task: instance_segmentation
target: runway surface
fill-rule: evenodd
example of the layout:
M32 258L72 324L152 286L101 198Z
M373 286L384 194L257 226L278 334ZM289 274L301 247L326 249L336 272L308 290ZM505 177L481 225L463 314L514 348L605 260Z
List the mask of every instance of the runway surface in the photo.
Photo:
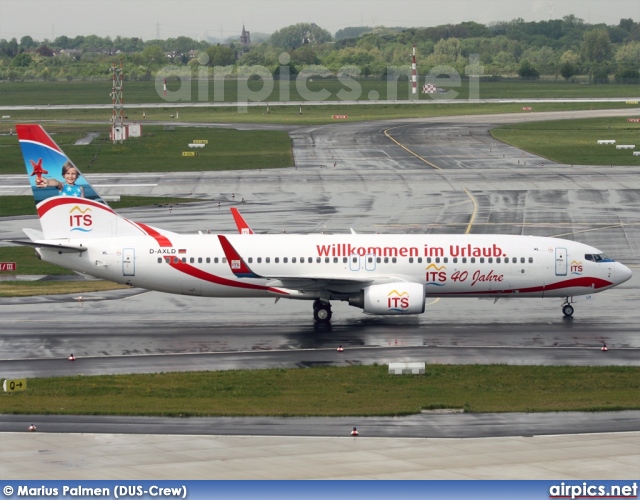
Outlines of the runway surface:
M122 210L127 217L178 232L236 230L227 207L237 205L256 232L349 232L464 233L475 205L479 206L470 232L559 236L591 244L637 272L640 242L638 227L640 183L636 167L602 167L554 164L493 140L487 130L496 124L543 118L616 115L625 116L626 110L459 117L307 127L291 130L296 168L217 173L183 172L170 174L88 175L88 180L104 195L138 194L208 198L195 204ZM132 291L116 301L123 292L92 294L79 302L70 297L0 300L4 331L0 343L3 370L17 376L170 371L178 369L220 369L377 363L418 359L433 363L594 364L638 365L639 359L638 276L616 289L595 295L592 301L578 302L573 319L564 319L557 299L516 299L493 301L474 299L439 300L430 302L424 315L412 318L371 318L344 304L335 304L331 326L313 325L310 304L293 301L252 300L248 312L246 301L193 298ZM20 227L39 228L35 218L2 220L0 239L21 238ZM0 194L27 194L25 179L21 176L0 177ZM559 435L577 431L572 419L557 418L551 426ZM615 431L607 419L586 432ZM167 434L182 432L179 424L169 420L163 424ZM640 431L636 415L622 431ZM595 477L613 477L617 472L604 466ZM637 434L631 433L635 460L640 452ZM46 432L65 432L54 419ZM72 351L79 359L71 364L63 359ZM344 345L346 352L337 354L336 345ZM611 348L607 353L599 350L604 342ZM453 419L460 429L469 424Z

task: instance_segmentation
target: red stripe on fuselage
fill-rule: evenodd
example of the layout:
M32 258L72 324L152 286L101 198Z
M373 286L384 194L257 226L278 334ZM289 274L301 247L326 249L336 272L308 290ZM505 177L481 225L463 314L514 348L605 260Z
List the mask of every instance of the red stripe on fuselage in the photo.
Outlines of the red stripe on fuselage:
M175 262L176 257L165 257L165 261L170 264L170 266L180 272L201 280L224 286L247 289L266 291L276 293L283 295L288 295L287 293L275 288L258 285L249 283L245 283L231 280L214 275L190 265L183 262L179 259Z
M169 239L165 236L158 232L158 231L147 225L142 223L137 223L137 225L145 231L146 231L148 235L153 237L158 243L162 247L173 247L173 245Z
M427 295L474 295L513 294L518 294L537 293L568 288L581 287L596 290L606 288L614 285L614 283L599 278L581 277L558 282L548 285L517 289L494 290L459 292L443 293L440 292L432 294L427 293Z

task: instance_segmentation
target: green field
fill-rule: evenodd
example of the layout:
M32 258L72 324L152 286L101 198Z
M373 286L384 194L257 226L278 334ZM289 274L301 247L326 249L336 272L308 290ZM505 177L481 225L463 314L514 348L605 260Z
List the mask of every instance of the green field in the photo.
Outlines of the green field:
M403 376L389 375L387 366L331 367L300 369L243 370L108 376L87 376L29 379L27 391L0 395L0 413L43 414L157 415L172 416L343 416L404 415L417 413L424 409L454 408L472 412L607 411L627 409L639 409L640 367L555 367L488 365L428 365L424 376Z
M236 106L219 108L205 107L172 107L131 109L126 111L129 121L144 122L141 114L146 113L146 123L153 121L176 124L176 131L179 125L197 122L204 124L218 123L229 124L237 123L278 124L293 126L303 126L334 123L339 123L344 120L332 118L336 115L346 115L348 121L368 121L393 119L509 113L523 113L523 107L533 107L533 112L550 111L566 111L600 109L629 109L631 113L640 113L640 106L623 102L610 103L606 102L530 103L475 103L457 100L452 104L416 103L361 105L329 104L320 106L302 105L302 114L299 106L269 106L267 114L267 104L246 108L246 112L240 112ZM107 134L110 115L106 110L81 109L69 110L45 110L31 110L11 111L11 119L0 121L0 134L8 132L16 123L27 122L37 122L48 128L47 121L98 121L103 125L92 125Z
M248 99L264 102L318 100L367 100L408 99L411 91L410 81L389 82L378 79L360 79L341 82L335 78L314 77L302 83L299 89L296 81L284 82L274 81L272 91L259 80L240 81L230 80L223 81L188 80L168 79L168 97L163 96L162 79L157 86L155 81L125 81L123 88L124 103L133 104L176 102L235 102ZM471 92L477 92L480 99L539 98L588 98L637 97L640 93L637 85L604 84L600 85L592 84L568 83L562 80L542 80L534 82L517 79L505 81L492 81L483 78ZM0 82L0 105L111 104L112 81L106 79L102 81ZM459 85L438 84L443 88L458 93L450 98L469 99L469 79L463 78ZM422 100L432 100L431 95L419 93L418 98Z
M287 133L280 131L243 131L221 128L144 126L142 137L114 144L108 139L109 126L92 124L76 125L46 124L45 129L84 174L95 173L142 172L159 172L248 169L289 167L293 165L291 142ZM25 174L24 162L16 136L0 135L0 174ZM74 145L75 141L94 131L100 135L90 145ZM209 143L203 148L194 150L187 146L194 140L205 140ZM182 157L182 151L197 152L198 157Z
M634 157L631 150L617 150L615 145L598 145L597 141L603 139L615 139L617 144L636 144L636 150L640 150L640 123L629 123L626 118L605 118L555 121L524 123L505 126L491 130L493 137L524 150L560 163L580 165L623 165L636 166L640 165L640 157Z

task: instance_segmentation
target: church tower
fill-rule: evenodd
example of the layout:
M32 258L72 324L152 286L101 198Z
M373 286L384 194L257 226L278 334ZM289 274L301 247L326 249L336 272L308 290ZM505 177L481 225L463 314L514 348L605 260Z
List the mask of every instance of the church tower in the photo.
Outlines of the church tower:
M250 36L250 32L245 30L245 27L243 23L242 33L240 39L240 44L245 46L249 46L251 43Z

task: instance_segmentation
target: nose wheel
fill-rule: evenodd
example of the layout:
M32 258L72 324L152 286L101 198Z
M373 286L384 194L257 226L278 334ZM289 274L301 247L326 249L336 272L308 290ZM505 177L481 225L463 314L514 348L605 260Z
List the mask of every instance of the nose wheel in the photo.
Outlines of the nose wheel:
M566 317L570 317L572 316L574 312L574 308L569 303L565 303L562 307L562 311L563 313Z
M325 323L329 322L332 316L331 306L330 303L324 302L319 300L315 300L313 306L314 320L321 323Z

